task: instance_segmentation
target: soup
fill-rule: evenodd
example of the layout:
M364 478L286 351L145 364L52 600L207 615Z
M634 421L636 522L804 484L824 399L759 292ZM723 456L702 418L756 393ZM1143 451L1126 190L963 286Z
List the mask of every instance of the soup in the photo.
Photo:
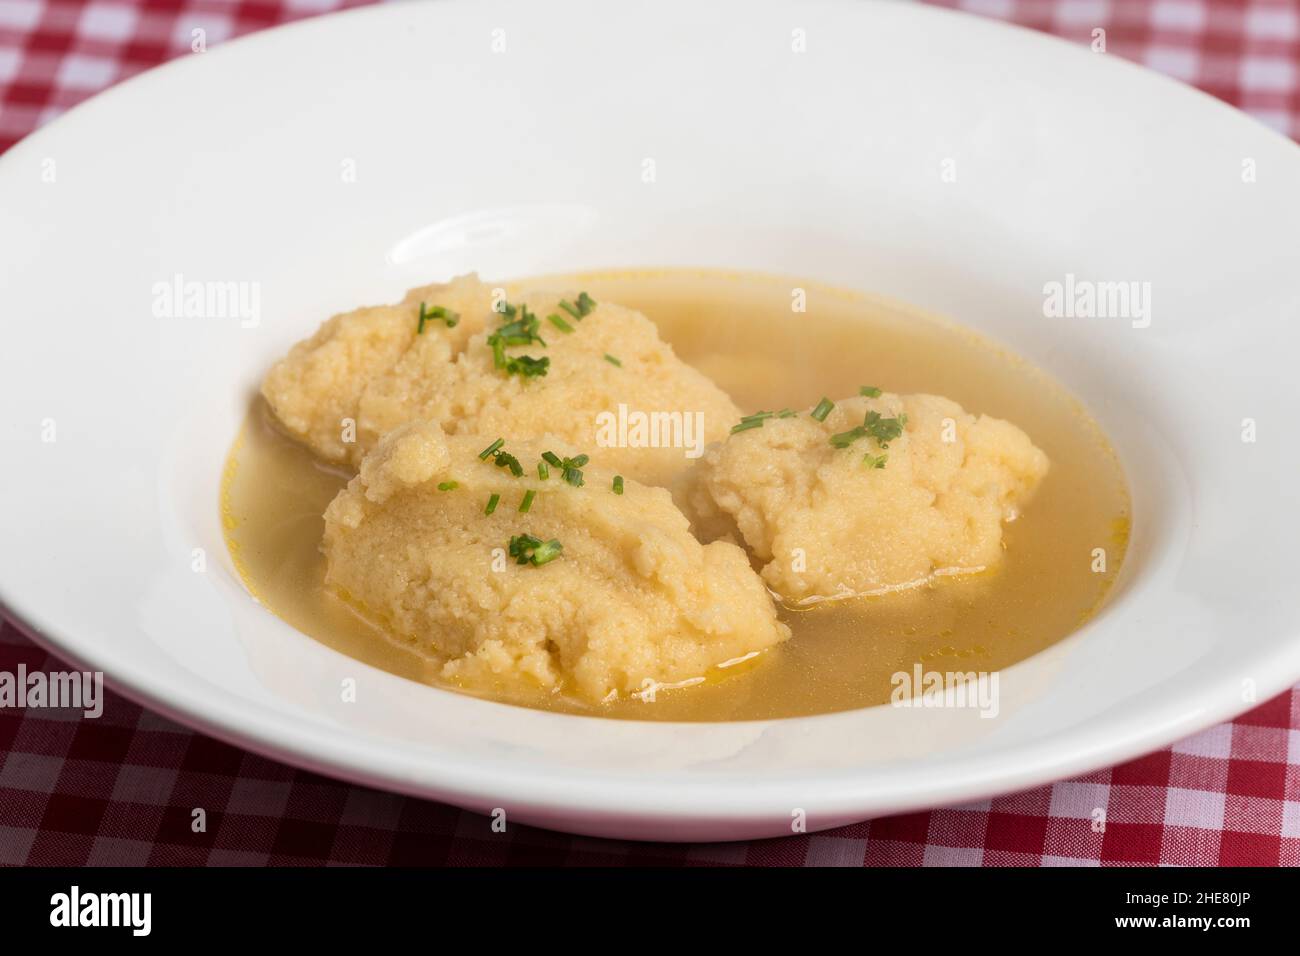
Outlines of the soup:
M324 586L323 513L352 472L323 462L279 429L264 401L257 400L230 454L221 501L230 552L248 589L290 625L344 654L412 680L542 709L617 718L705 721L794 717L883 704L891 699L894 675L920 666L943 672L991 672L1008 667L1066 637L1098 610L1119 570L1127 541L1129 503L1121 466L1099 429L1070 395L1037 370L976 335L902 306L813 283L768 276L684 270L648 270L575 274L554 281L586 290L597 300L615 302L647 314L680 358L709 377L744 410L811 407L823 396L856 395L864 380L896 393L937 393L953 399L970 411L1006 419L1023 429L1051 461L1051 468L1022 514L1003 529L1004 559L990 571L934 578L923 586L891 593L778 608L793 637L748 660L712 670L701 684L594 703L564 692L471 689L441 680L438 668Z

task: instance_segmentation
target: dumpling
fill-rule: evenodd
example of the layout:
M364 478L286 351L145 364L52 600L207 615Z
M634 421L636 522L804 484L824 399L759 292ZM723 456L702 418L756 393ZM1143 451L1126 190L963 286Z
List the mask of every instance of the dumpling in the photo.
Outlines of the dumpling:
M331 318L308 340L298 343L267 375L261 391L284 428L327 460L356 466L386 432L408 422L434 420L448 433L558 439L601 452L602 463L638 481L667 485L703 452L704 444L722 439L739 412L731 399L704 376L678 359L651 321L636 311L580 296L526 290L507 303L472 275L445 284L412 289L398 305L365 308ZM636 434L635 423L657 415L666 424L659 434Z
M472 687L522 685L571 692L592 701L703 678L714 668L771 648L789 636L765 587L740 548L728 542L698 543L667 491L624 479L564 445L445 434L434 421L403 425L384 438L325 512L326 584L395 638L438 662L443 678Z
M839 401L821 422L808 411L758 418L704 455L689 498L702 527L731 527L763 564L762 577L782 598L793 603L881 592L917 585L937 574L978 571L998 564L1002 551L1002 523L1013 519L1049 470L1048 458L1018 427L997 418L971 415L950 399L924 394L902 396L888 393Z

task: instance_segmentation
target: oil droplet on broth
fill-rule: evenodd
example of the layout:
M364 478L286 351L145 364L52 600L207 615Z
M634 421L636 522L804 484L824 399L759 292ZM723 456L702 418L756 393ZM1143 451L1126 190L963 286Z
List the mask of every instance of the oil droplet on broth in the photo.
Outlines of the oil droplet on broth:
M702 684L655 694L653 703L633 697L593 706L561 694L473 693L549 710L633 719L710 721L801 716L887 703L893 675L920 663L938 670L1001 670L1063 639L1097 610L1118 572L1129 537L1129 502L1121 468L1104 437L1069 394L1027 364L963 329L858 294L778 277L688 270L644 270L577 274L545 280L647 313L680 357L714 379L745 410L810 407L822 397L854 396L862 383L892 391L942 393L971 411L1008 419L1024 430L1051 459L1052 469L1020 517L1004 527L1005 560L998 569L942 579L909 591L780 611L794 635L788 642L758 657L712 673ZM429 661L384 634L323 587L324 559L319 550L324 508L349 478L277 431L259 399L233 448L223 480L222 518L235 564L253 594L288 623L334 649L409 679L443 687ZM806 312L792 311L792 288L806 289ZM1092 551L1107 548L1106 572L1092 571Z

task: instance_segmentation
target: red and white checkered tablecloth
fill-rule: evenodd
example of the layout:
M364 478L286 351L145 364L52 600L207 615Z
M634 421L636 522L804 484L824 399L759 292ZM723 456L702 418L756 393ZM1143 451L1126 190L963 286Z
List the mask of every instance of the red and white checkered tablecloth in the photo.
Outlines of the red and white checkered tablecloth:
M574 837L521 827L494 834L486 818L428 802L355 787L287 767L196 734L110 694L100 719L55 710L0 707L0 864L342 864L1003 865L1194 864L1300 865L1300 687L1232 721L1139 760L1069 781L973 805L875 820L831 831L749 843L702 845L637 844ZM198 35L209 48L240 34L366 0L0 0L0 150L93 93L171 57L187 54ZM1300 138L1300 0L940 0L941 4L1016 22L1089 44L1104 29L1106 49L1203 88L1292 137ZM0 672L65 669L6 623L0 630ZM192 832L193 809L207 812L206 833ZM1093 822L1096 809L1104 811L1104 827Z

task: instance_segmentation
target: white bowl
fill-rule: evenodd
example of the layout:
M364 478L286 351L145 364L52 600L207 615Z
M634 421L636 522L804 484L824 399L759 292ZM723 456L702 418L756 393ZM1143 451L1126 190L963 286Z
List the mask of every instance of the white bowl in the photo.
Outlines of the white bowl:
M41 642L143 704L238 745L314 770L554 828L606 836L690 840L787 834L799 809L812 829L1021 788L1129 758L1240 712L1300 679L1295 573L1297 444L1300 149L1210 98L1109 56L973 18L908 5L658 2L652 15L609 4L414 4L365 9L268 31L147 73L70 112L0 159L3 453L0 475L0 601ZM702 725L607 721L523 710L428 688L364 666L295 631L250 599L227 558L216 509L223 458L267 364L334 310L397 297L409 286L472 268L494 277L641 264L731 267L793 274L887 294L951 316L1008 344L1072 388L1112 437L1130 479L1135 519L1127 567L1106 609L1070 639L1002 673L999 719L967 711L876 708L803 719ZM1065 278L1151 283L1152 320L1044 318L1044 285ZM261 321L155 317L155 284L184 280L258 283ZM341 700L345 678L358 681L358 702ZM1243 418L1257 422L1257 442L1242 441ZM205 550L206 572L192 571L193 549Z

